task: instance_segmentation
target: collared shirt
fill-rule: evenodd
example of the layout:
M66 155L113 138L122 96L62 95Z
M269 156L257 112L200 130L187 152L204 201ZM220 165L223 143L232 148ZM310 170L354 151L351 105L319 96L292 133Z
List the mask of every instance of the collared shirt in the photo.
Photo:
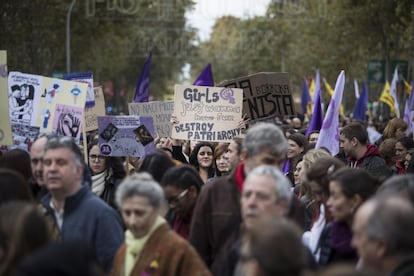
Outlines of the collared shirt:
M53 200L51 200L50 203L50 207L52 208L56 221L56 223L60 231L62 229L63 219L64 212L64 208L63 208L59 211L56 209L53 203Z

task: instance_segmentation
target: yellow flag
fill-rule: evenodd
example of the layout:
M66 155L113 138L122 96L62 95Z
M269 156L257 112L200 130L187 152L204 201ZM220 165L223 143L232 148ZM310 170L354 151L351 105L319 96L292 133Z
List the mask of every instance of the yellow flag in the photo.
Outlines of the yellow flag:
M313 77L310 82L309 88L308 89L311 99L311 100L307 105L307 115L310 116L311 116L313 110L313 106L315 90L315 81Z
M331 98L332 98L334 92L332 88L326 80L325 77L323 80L325 87L326 92L328 93ZM343 105L341 102L339 113L343 118L344 116L344 112Z
M390 85L388 81L387 81L382 92L379 100L382 102L383 102L389 106L392 112L396 115L397 115L397 111L396 111L394 103L394 98L390 95L389 90L390 92Z
M405 80L403 81L406 94L408 96L410 95L412 90L412 86L406 81Z
M311 80L311 82L309 86L309 91L312 101L314 100L315 88L315 81L313 77Z

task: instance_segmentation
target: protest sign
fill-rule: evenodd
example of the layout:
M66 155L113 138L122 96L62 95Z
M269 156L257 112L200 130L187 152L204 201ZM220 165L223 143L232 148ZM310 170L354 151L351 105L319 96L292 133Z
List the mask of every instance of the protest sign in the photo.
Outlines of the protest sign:
M7 75L7 51L2 50L0 53L0 118L2 118L0 121L0 145L12 145L13 143L12 132L11 127L10 120L8 120L9 116L8 98Z
M239 88L243 89L243 114L247 114L247 118L252 122L263 120L272 117L280 115L295 115L294 102L287 73L279 73L265 72L251 75L228 81L224 81L216 86Z
M174 101L151 101L153 102L131 103L128 104L129 108L129 115L136 115L148 117L153 117L154 130L155 134L161 137L167 137L171 136L171 121L170 121L174 106Z
M183 85L175 85L174 104L174 114L179 122L173 125L172 132L172 138L178 139L219 142L228 142L235 136L239 135L241 131L238 126L242 119L243 90L235 88L212 87Z
M60 104L56 104L55 113L52 126L52 132L60 136L65 136L74 137L79 142L81 131L81 123L84 109L80 107L66 105Z
M138 116L98 116L99 137L100 153L105 156L122 156L141 157L145 155L145 146L153 144L154 139L149 129L141 122L141 118Z
M68 116L62 118L61 124L67 131L64 133L74 138L79 142L80 133L84 119L84 108L87 89L87 84L36 75L26 74L18 72L10 72L8 79L9 93L9 112L12 125L22 125L39 128L39 132L44 133L49 133L57 129L53 129L52 123L59 119L60 113L56 110L58 106L64 105L68 107L80 110L81 114L79 118ZM19 127L15 127L12 129L19 129ZM59 117L56 120L55 116Z
M87 89L85 106L88 108L93 107L95 104L94 91L94 87L93 74L90 72L79 72L75 73L72 73L64 75L64 79L67 80L81 82L85 83L88 85L88 89Z
M85 109L85 130L86 132L96 130L98 129L98 125L97 118L99 116L105 116L106 113L105 108L105 102L104 97L103 90L101 86L94 88L94 94L95 104L94 106L89 108L87 106Z

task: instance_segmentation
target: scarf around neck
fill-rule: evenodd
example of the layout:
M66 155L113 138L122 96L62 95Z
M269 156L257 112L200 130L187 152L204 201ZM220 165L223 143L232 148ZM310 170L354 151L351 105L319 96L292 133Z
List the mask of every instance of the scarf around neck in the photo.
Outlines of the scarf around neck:
M127 230L125 234L126 251L125 262L125 275L130 275L135 263L138 259L143 248L145 244L150 237L153 232L162 224L166 222L164 218L159 215L150 229L146 235L140 238L135 238L130 230Z
M103 193L105 186L105 180L109 178L112 174L112 170L110 168L108 172L108 170L104 170L104 171L98 174L92 176L92 192L99 196ZM108 177L106 178L107 173L108 173Z

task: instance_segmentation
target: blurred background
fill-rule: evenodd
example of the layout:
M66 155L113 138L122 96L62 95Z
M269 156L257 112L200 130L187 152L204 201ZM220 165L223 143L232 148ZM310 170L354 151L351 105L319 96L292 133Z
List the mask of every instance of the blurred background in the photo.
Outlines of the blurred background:
M258 0L254 1L234 0L208 1L166 0L2 0L0 4L1 18L0 49L8 51L8 70L54 77L59 77L68 72L93 72L95 82L103 85L107 107L111 106L114 113L127 112L127 103L132 101L137 80L148 53L152 51L150 86L150 100L161 100L172 99L174 83L192 83L207 64L211 62L215 83L263 71L288 72L295 97L299 102L303 79L314 77L317 69L333 88L340 70L345 69L347 82L343 101L346 112L351 112L355 103L353 81L367 81L369 88L369 102L377 101L386 80L391 81L394 66L399 65L400 78L412 83L414 76L414 0Z

